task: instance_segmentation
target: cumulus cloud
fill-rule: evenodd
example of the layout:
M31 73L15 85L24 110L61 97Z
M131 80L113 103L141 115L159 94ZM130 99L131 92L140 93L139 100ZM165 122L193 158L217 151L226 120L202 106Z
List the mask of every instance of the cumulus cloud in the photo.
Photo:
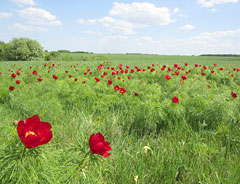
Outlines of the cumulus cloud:
M13 14L12 13L0 12L0 19L7 18L11 17Z
M129 22L121 20L116 19L112 17L107 16L102 18L97 19L93 19L87 20L82 19L78 20L78 24L79 23L87 25L91 25L97 23L101 23L104 27L108 28L111 32L114 32L120 34L125 34L129 35L134 34L137 32L133 29L144 27L145 27L145 25L135 24L133 24Z
M15 31L20 32L36 32L34 31L41 32L45 32L49 30L46 28L41 27L29 26L24 25L17 23L13 25L10 27L10 28Z
M203 7L208 7L206 8L213 7L215 5L229 3L236 3L239 1L237 0L198 0L198 3Z
M151 24L163 25L167 25L173 22L171 18L171 14L170 10L166 7L157 7L153 4L146 2L134 2L130 4L124 3L119 3L115 2L112 9L110 10L109 15L112 16L117 16L128 22L146 25ZM176 8L174 12L178 11Z
M89 30L85 30L81 32L85 33L83 34L94 35L101 35L103 33L101 32L97 32Z
M28 22L29 23L35 25L40 25L45 26L43 25L50 26L59 26L63 24L58 20L57 21L56 17L49 12L43 9L37 8L27 8L25 9L24 9L17 11L19 16L27 20Z
M9 0L12 2L16 4L17 6L22 7L24 6L22 5L29 5L33 6L37 4L32 0Z
M185 30L191 30L195 29L195 27L191 25L187 24L181 27L180 28L180 29Z

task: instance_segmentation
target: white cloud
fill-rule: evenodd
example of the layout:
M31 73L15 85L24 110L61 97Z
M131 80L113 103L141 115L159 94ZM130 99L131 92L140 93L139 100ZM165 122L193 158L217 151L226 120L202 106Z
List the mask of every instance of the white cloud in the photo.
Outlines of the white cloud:
M24 6L22 5L29 5L33 6L37 4L32 0L9 0L12 2L16 4L17 6L22 7Z
M11 17L13 14L12 13L0 12L0 19L7 18Z
M152 37L148 36L142 36L144 37L137 38L136 41L148 41L152 42L153 41Z
M85 33L83 34L94 35L101 35L103 33L101 32L97 32L89 30L85 30L81 32Z
M120 34L125 34L129 35L134 34L137 32L133 29L144 27L146 26L144 25L132 24L132 23L125 21L112 18L112 17L107 16L102 18L96 19L85 20L83 19L79 19L78 22L79 23L87 25L91 25L97 23L101 23L104 27L108 28L111 32L114 32Z
M217 10L213 8L209 11L214 12L218 11Z
M178 8L174 8L173 13L174 14L178 13L179 11L180 13L180 9Z
M113 40L128 40L128 37L127 36L119 35L116 35L112 36L107 36L106 39Z
M41 27L29 26L24 25L17 23L13 25L10 27L10 28L15 31L20 32L36 32L34 31L41 32L45 32L49 30L46 28Z
M126 21L136 24L140 24L147 25L151 24L154 25L167 25L173 22L171 18L171 13L169 9L165 7L157 7L153 4L146 2L141 2L143 3L138 2L134 2L130 4L120 3L115 2L112 9L110 10L109 15L112 16L117 16L121 18ZM175 9L176 13L177 9Z
M213 7L215 5L229 3L236 3L239 1L237 0L198 0L198 3L203 7L208 7L206 8Z
M187 30L191 30L195 29L195 27L191 25L187 24L179 28L182 29Z
M96 23L98 21L95 19L88 19L90 20L79 19L77 22L81 24L90 25L92 25Z
M28 23L35 25L39 25L59 26L63 24L58 20L56 20L56 17L49 12L43 9L37 8L28 8L24 9L17 11L19 16L22 17L28 21Z

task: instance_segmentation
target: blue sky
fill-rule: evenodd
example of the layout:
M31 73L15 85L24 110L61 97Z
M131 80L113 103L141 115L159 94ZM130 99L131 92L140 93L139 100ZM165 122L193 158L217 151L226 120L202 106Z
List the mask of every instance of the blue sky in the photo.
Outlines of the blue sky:
M0 40L6 42L10 41L13 37L28 37L36 40L40 42L44 48L50 51L62 49L88 51L100 53L130 53L128 52L141 53L193 55L207 53L214 53L218 54L225 53L240 54L240 4L239 0L153 0L148 1L114 0L90 0L86 1L80 0L1 0L0 7Z

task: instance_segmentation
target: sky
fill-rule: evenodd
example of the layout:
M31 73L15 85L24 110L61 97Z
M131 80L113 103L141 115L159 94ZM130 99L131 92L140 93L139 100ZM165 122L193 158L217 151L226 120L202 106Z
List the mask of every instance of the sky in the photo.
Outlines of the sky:
M9 42L13 38L26 37L36 40L48 51L64 49L75 51L85 51L99 53L142 53L168 55L188 55L213 54L240 54L240 4L239 0L151 0L147 1L115 0L22 0L0 0L0 41Z

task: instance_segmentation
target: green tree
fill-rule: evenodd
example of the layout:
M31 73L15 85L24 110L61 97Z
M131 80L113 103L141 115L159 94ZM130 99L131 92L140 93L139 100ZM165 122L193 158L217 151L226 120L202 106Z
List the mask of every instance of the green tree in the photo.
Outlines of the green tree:
M43 58L44 54L43 48L36 40L32 40L28 38L13 38L12 41L9 42L9 45L6 45L5 50L5 58L8 60L12 60L16 61L23 60L40 60Z

